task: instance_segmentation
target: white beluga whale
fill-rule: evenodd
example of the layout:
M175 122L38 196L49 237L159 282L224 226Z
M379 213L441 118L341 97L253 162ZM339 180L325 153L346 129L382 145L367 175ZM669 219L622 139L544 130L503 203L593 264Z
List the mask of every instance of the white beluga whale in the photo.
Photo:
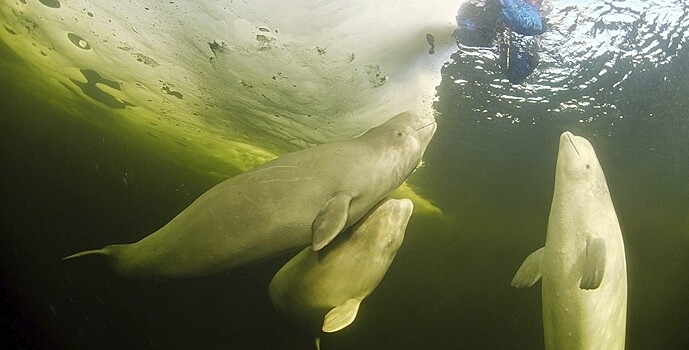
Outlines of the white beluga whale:
M304 249L282 267L273 278L269 286L270 299L277 310L305 328L319 334L336 332L348 326L355 320L360 304L378 285L387 271L403 241L406 227L413 210L413 203L407 199L388 199L381 203L359 222L322 250L315 252L308 248ZM318 335L315 343L319 346Z
M208 275L260 260L311 244L313 250L320 250L344 230L358 221L378 203L401 185L418 165L436 129L435 118L404 111L352 140L325 144L286 155L261 165L212 187L159 230L132 244L116 244L71 255L64 259L96 254L105 256L111 267L124 277L154 279L182 278Z
M619 223L610 195L604 174L591 144L585 139L566 132L561 135L558 154L553 197L549 216L545 246L528 256L515 275L511 283L513 287L529 287L542 278L542 300L545 348L553 350L582 349L616 350L625 349L627 295L627 281L624 245Z

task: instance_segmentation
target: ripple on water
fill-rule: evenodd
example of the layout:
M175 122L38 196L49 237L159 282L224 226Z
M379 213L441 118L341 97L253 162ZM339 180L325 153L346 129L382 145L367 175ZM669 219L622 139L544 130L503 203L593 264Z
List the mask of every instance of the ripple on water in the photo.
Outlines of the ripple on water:
M659 67L677 58L686 43L689 30L689 11L683 0L634 0L607 2L588 0L553 2L546 14L549 29L537 38L536 52L540 60L535 71L520 84L510 84L498 68L499 38L495 39L492 47L462 47L445 69L451 80L442 82L446 87L455 91L451 94L458 96L467 109L476 112L474 118L478 122L482 120L502 120L513 124L526 122L533 125L545 119L570 117L581 122L592 122L606 118L611 125L622 118L613 96L625 88L623 83L642 70L639 66Z

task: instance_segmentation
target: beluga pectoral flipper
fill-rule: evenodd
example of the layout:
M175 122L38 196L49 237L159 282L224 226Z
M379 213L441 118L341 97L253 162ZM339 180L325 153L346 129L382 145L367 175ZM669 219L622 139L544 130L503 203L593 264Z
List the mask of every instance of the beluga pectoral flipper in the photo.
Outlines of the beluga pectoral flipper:
M352 200L352 196L347 194L338 193L327 201L314 220L312 226L312 249L317 252L329 243L344 229L347 222L349 207Z
M585 289L595 289L599 287L602 281L604 275L606 262L606 256L605 241L603 238L594 236L589 236L586 241L585 258L581 282L580 283L580 288Z
M517 288L531 287L533 285L542 278L542 260L544 248L542 247L528 256L522 264L513 278L511 285Z
M622 233L603 172L593 148L586 139L567 132L561 134L555 178L555 184L549 218L545 246L530 255L521 266L512 281L514 287L528 287L536 283L540 276L542 282L542 299L545 348L551 350L623 350L625 346L627 295L626 263Z

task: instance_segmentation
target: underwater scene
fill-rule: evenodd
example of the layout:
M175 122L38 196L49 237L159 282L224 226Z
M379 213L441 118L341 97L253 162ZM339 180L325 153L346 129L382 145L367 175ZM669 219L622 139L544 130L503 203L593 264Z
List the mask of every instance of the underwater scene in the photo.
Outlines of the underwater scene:
M404 2L389 0L189 1L7 0L0 2L0 234L0 349L686 349L689 345L689 37L689 3L685 0L442 0Z

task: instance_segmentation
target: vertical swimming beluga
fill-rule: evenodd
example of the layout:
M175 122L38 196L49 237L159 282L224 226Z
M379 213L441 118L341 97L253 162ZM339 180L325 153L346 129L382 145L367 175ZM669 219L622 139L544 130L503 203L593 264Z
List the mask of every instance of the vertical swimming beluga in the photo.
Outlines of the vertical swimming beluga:
M514 287L530 287L542 278L542 302L545 348L551 350L623 350L625 346L627 299L627 281L624 245L620 227L604 174L591 144L584 138L566 132L561 135L558 154L553 197L549 216L545 246L528 256L515 275L511 283Z

